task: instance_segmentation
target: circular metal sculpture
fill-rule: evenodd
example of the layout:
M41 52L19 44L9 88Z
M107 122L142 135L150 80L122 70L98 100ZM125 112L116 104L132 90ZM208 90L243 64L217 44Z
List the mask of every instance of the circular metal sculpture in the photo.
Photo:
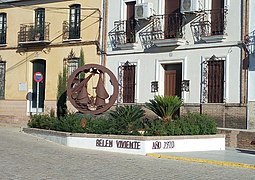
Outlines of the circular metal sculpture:
M116 78L110 70L103 66L96 64L88 64L77 69L72 73L68 79L67 88L67 94L69 99L71 103L76 109L85 114L99 114L104 112L112 106L116 100L118 95L118 83ZM104 77L106 80L107 74L109 77L109 81L112 86L112 92L110 95L107 91L104 84Z

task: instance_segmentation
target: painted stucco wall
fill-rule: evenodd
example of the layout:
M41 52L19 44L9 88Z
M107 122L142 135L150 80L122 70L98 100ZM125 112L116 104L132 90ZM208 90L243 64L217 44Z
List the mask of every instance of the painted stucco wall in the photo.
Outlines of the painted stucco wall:
M46 60L46 83L45 100L56 100L58 75L63 69L63 59L68 57L72 49L76 57L80 57L80 50L83 48L85 63L99 63L100 59L97 50L96 43L88 43L91 42L95 42L99 40L100 32L99 25L100 27L101 5L101 0L92 0L62 1L54 0L49 3L42 3L42 1L33 1L32 4L28 5L30 2L23 1L21 2L27 6L18 7L19 3L7 8L0 6L0 13L7 13L7 45L4 47L0 47L0 54L3 60L6 61L6 69L5 100L24 100L29 89L32 89L32 81L33 77L32 72L32 61L36 59L41 59ZM20 24L34 23L35 19L35 14L34 10L37 8L45 8L45 22L50 22L49 39L51 42L49 47L42 50L29 50L25 52L17 52L18 38L18 33L20 30ZM81 4L81 41L77 42L63 42L62 38L63 28L63 21L69 21L69 6L73 4ZM26 90L22 91L18 89L20 84L26 85Z
M252 43L254 44L249 47L251 53L249 57L249 71L248 84L249 84L248 99L250 101L255 101L255 81L255 50L254 52L255 46L255 42ZM250 34L254 41L255 41L255 6L255 1L251 0L250 1L250 6L249 23L249 32L252 33L253 31L253 34Z
M153 53L145 52L141 45L141 43L137 32L136 42L137 41L136 47L132 50L112 50L110 45L108 46L107 57L107 65L116 75L118 74L117 70L121 63L128 61L132 63L137 63L137 73L136 77L137 81L136 88L136 102L141 103L145 102L152 98L155 94L150 92L150 85L152 81L159 81L159 91L157 94L164 95L164 77L162 64L178 63L182 63L182 76L183 80L190 80L190 92L183 92L182 97L185 103L200 103L201 62L202 60L213 56L226 58L225 65L225 90L224 94L226 103L240 103L241 95L241 53L242 49L239 45L241 42L241 0L239 0L234 2L226 1L226 6L228 7L227 22L227 29L226 27L227 36L224 42L212 43L194 44L194 40L190 26L190 22L184 26L185 31L184 35L185 43L175 49L161 50L160 48ZM124 0L114 4L113 2L109 4L109 14L108 29L109 31L113 29L113 20L125 20L125 14L126 10L125 3L132 0ZM137 2L139 3L152 2L154 11L157 14L164 14L164 0L142 0ZM186 16L192 19L192 14Z
M131 63L137 63L137 73L136 77L137 81L137 89L136 99L138 103L143 103L154 97L155 93L151 93L150 85L152 81L159 81L159 90L158 94L164 94L164 80L163 73L162 64L182 63L183 79L190 80L190 92L183 92L184 103L199 103L200 101L201 64L201 60L205 58L209 58L213 55L226 58L226 76L225 91L226 103L239 103L240 99L240 64L240 59L235 57L240 57L240 48L236 47L216 48L209 48L201 49L199 52L193 49L185 49L183 46L183 49L179 49L171 52L159 53L136 54L126 55L121 55L108 56L107 67L111 69L115 74L118 74L118 67L121 63L125 63L127 60Z

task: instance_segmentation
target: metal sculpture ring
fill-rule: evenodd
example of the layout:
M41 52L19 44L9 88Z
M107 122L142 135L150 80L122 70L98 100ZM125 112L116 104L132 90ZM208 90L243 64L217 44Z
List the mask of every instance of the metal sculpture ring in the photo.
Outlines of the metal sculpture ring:
M67 86L67 93L69 100L74 107L81 112L85 114L99 114L104 112L110 108L115 102L117 98L118 94L118 82L115 76L110 70L103 66L96 64L88 64L77 69L72 73L68 79ZM104 79L106 79L106 75L108 75L110 79L109 81L113 88L111 95L106 89L104 83ZM93 85L96 81L96 86Z

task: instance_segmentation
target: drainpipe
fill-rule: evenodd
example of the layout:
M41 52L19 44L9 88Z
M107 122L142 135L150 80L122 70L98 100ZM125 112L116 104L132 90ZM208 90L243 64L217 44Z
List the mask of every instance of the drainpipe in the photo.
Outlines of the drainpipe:
M240 75L243 75L243 98L241 94L242 101L241 99L241 103L245 105L246 105L246 127L248 130L248 70L249 52L248 53L244 43L244 38L246 34L247 36L249 29L249 0L242 0L241 3L241 12L242 16L241 17L241 23L242 27L241 30L241 38L243 45L244 48L242 48L241 53L242 53L241 57L241 61L244 68L244 72L241 71L242 74ZM242 76L241 77L242 79Z
M100 42L100 65L105 66L106 64L106 57L107 41L107 36L108 38L107 31L108 14L108 0L102 0L102 17L100 17L101 19L101 24L100 35L101 33Z

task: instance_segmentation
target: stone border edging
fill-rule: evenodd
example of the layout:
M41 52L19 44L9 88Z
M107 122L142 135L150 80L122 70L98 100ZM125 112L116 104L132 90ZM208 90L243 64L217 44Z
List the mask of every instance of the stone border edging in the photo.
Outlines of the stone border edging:
M30 128L23 128L23 132L42 138L64 145L71 147L82 148L94 150L99 150L124 153L145 155L149 153L179 152L205 151L214 150L225 150L225 134L207 135L185 136L139 136L117 135L96 134L76 133L62 132L42 129Z

